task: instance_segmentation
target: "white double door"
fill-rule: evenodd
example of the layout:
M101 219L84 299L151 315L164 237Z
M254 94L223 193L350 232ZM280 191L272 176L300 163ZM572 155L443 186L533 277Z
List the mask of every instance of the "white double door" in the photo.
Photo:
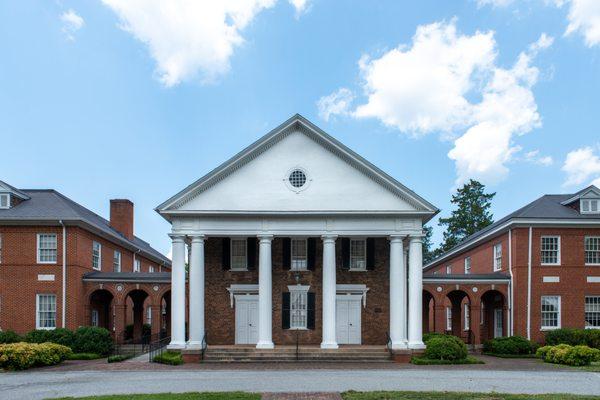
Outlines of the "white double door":
M336 336L338 344L361 344L361 296L342 295L336 297Z
M240 296L236 296L235 317L235 344L256 344L258 341L258 296L252 295L242 295Z

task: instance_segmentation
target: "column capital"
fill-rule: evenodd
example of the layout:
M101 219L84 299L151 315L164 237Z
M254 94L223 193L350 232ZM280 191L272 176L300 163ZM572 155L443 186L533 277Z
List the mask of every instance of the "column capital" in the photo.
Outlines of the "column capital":
M411 243L422 243L423 239L425 235L421 234L412 234L408 236Z
M323 242L325 243L328 242L335 242L336 238L337 240L338 235L332 234L323 234L321 237Z
M271 234L258 234L257 237L261 243L268 242L270 243L273 239L274 236Z
M406 236L406 235L393 234L389 236L388 239L391 243L394 243L403 242L403 241Z
M206 238L204 234L189 234L191 235L187 235L191 238L191 242L193 243L196 243L203 242Z
M169 236L172 240L172 242L184 242L185 240L185 235L183 234L176 234L171 233Z

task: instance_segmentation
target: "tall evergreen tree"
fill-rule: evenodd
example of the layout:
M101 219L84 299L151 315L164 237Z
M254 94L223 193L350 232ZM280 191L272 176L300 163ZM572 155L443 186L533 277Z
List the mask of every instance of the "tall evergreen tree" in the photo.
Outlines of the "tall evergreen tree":
M440 249L433 249L432 236L433 232L433 228L430 226L424 226L423 229L424 236L423 239L423 263L426 264L432 260L438 255Z
M464 184L452 197L451 203L456 207L448 218L440 218L439 225L446 227L443 237L443 242L441 246L441 251L447 251L459 243L468 236L492 224L493 222L493 216L490 210L491 206L491 201L497 193L486 193L484 185L477 181L471 179L468 183Z

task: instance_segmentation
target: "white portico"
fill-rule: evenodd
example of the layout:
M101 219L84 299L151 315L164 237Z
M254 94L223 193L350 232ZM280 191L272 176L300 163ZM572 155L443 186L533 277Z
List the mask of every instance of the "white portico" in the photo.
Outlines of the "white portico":
M377 308L379 313L386 313L386 326L377 327L383 336L388 332L393 349L419 349L424 347L422 340L422 225L437 212L436 208L302 117L296 115L235 156L158 207L157 211L172 223L173 250L171 348L200 348L205 338L207 318L219 319L217 307L209 307L207 295L231 297L231 307L235 307L235 343L255 343L257 348L274 348L285 335L283 331L296 328L320 335L321 348L336 349L340 343L361 343L360 313L373 296L389 299L389 304ZM282 282L292 275L281 274L281 267L290 257L297 282ZM374 284L378 278L389 280L389 294L376 293L365 282L378 287L388 287ZM191 248L188 280L190 298L186 300L185 252L186 245ZM216 238L223 238L219 257L206 251L217 251L205 243ZM292 237L292 246L286 241L288 250L274 252L273 242ZM208 337L222 336L224 341L234 337L222 326ZM185 301L189 301L189 339L185 337ZM227 284L223 291L207 281L209 269L211 278ZM356 271L341 285L337 276L348 271ZM311 260L311 254L319 254L318 260ZM340 263L350 266L342 272ZM340 324L346 324L349 329L340 329ZM378 247L372 246L372 240L377 240ZM318 266L317 271L311 270L313 264ZM283 291L283 304L278 304Z

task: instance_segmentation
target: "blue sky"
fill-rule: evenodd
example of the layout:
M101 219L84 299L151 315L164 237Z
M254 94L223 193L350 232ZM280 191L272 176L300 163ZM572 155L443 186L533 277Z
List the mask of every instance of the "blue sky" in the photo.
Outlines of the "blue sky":
M596 0L484 0L404 2L396 1L257 0L214 2L117 0L0 2L0 179L21 188L54 188L104 216L108 216L108 198L129 197L136 204L136 233L167 254L169 225L153 211L154 207L295 113L303 115L442 209L442 215L449 213L451 191L466 178L478 178L497 194L493 211L498 218L545 193L571 192L600 179L600 3Z

